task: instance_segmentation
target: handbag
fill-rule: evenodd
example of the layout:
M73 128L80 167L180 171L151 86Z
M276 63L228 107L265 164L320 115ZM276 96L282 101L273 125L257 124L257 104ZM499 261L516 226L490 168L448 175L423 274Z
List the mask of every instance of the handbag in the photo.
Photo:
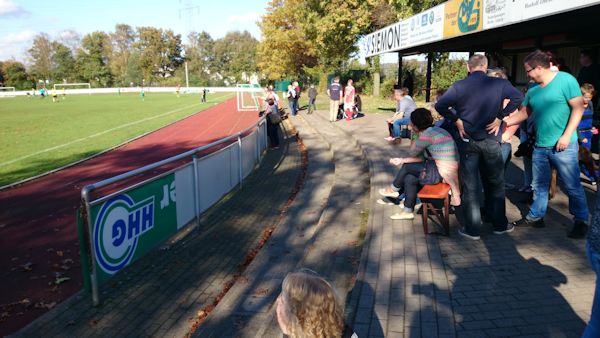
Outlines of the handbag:
M425 149L428 155L425 160L425 166L421 172L419 176L419 181L420 185L431 185L440 183L442 180L442 178L438 171L437 166L429 151Z
M402 128L400 131L400 138L405 139L410 139L412 135L411 130L407 128Z

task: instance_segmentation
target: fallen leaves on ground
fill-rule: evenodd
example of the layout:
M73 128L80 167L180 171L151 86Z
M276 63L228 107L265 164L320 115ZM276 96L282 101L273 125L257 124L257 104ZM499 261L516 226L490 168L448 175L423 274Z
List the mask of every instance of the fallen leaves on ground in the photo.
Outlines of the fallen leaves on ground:
M35 303L34 307L40 309L48 309L48 310L53 308L58 303L54 302L49 303L43 302L38 302L36 303Z
M61 278L56 278L54 282L54 284L58 285L59 284L63 283L71 279L70 277L59 277Z

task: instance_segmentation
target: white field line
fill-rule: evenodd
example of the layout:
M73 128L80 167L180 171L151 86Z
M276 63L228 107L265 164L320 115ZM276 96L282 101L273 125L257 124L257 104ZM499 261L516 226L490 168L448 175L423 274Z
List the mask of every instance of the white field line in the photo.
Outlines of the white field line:
M70 142L49 148L30 154L8 161L0 163L0 167L2 167L22 160L44 153L52 151L58 149L80 142L118 130L126 127L158 118L180 111L186 109L203 104L201 103L196 103L191 105L190 105L161 114L155 116L132 122L113 128L97 133L90 135L86 137L74 140Z

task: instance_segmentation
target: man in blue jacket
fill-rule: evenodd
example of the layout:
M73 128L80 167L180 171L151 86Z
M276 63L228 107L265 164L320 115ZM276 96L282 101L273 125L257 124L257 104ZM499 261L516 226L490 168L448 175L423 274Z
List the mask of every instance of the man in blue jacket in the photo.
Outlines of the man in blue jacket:
M480 239L481 215L479 200L479 175L482 182L485 195L485 213L492 222L495 235L514 231L514 226L508 223L506 216L504 179L504 168L500 144L503 125L502 119L518 108L523 100L523 95L505 79L486 76L488 61L484 55L473 55L468 61L469 77L454 83L435 105L436 110L445 118L455 123L460 135L457 146L460 154L460 177L462 181L462 198L461 210L464 216L464 227L458 231L463 236L475 240ZM509 100L507 106L503 106L505 98ZM456 115L451 112L451 107L456 111ZM494 132L488 132L488 128Z

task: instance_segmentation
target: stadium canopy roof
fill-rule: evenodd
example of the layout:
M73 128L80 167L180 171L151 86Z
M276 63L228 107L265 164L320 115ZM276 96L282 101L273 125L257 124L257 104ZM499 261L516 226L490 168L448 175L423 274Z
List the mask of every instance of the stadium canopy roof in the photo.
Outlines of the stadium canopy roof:
M540 48L558 46L585 46L598 44L598 21L600 17L600 0L451 0L384 28L366 36L362 48L366 57L391 52L396 52L406 55L434 52L471 52L475 51L496 52L515 52Z

